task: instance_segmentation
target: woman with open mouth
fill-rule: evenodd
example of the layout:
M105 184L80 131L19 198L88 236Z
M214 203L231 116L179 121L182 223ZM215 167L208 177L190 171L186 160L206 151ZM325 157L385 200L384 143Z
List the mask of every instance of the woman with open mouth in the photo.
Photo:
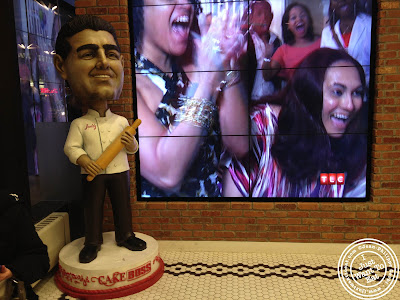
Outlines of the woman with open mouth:
M366 104L363 100L366 86L363 69L359 63L344 51L322 48L315 51L305 58L293 75L292 79L285 88L285 93L279 95L281 105L263 104L255 105L251 113L252 142L253 148L246 159L234 159L229 170L232 178L230 196L259 197L365 197L367 146L366 113ZM345 181L343 185L320 185L320 173L345 173Z
M177 0L173 1L151 0L135 1L133 11L135 50L136 84L138 116L142 121L139 131L140 145L140 157L141 191L142 197L218 197L222 195L222 181L218 168L221 152L225 150L240 157L248 152L248 113L245 94L238 72L232 71L232 64L238 56L240 33L228 19L220 20L214 18L208 33L200 38L197 21L197 16L201 9L199 0ZM185 70L194 70L191 74L184 71L182 61L185 61ZM183 56L190 59L181 60Z
M267 60L263 65L263 74L266 81L277 75L281 78L287 81L291 78L296 68L307 55L320 47L320 39L314 35L313 22L309 9L303 4L295 2L287 6L287 7L282 18L282 32L284 44L275 52L270 61Z
M329 8L329 17L327 26L323 29L321 39L321 47L327 47L335 49L344 49L362 65L365 71L367 84L369 83L370 71L371 28L372 20L371 16L363 12L365 10L365 6L361 6L359 1L353 0L331 0Z

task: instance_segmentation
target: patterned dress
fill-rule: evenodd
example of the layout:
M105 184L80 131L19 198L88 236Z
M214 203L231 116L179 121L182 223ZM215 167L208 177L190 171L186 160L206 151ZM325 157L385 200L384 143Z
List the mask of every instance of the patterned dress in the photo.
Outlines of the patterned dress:
M204 138L197 155L194 159L185 176L179 191L174 193L163 190L154 185L142 176L141 179L141 191L142 197L220 197L222 194L222 187L220 175L217 169L220 155L221 155L221 145L219 124L218 119L209 131L207 136ZM175 63L172 68L172 74L166 74L151 62L138 52L135 52L135 64L136 72L146 75L163 93L163 97L155 113L155 115L159 122L168 129L171 133L178 124L175 120L179 112L179 108L183 105L185 100L178 99L185 95L190 85L190 82L184 71L179 69Z
M271 154L271 148L277 127L278 117L267 103L255 107L251 115L251 128L253 147L247 164L235 159L232 160L229 169L231 175L237 187L244 197L316 197L343 197L343 193L345 185L321 185L317 176L313 181L305 180L298 184L292 184L284 175Z

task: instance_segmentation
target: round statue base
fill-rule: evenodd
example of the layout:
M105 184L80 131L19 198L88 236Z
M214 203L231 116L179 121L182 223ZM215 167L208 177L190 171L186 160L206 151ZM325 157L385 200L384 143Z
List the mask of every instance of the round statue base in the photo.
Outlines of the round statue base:
M135 232L135 236L147 242L147 249L140 251L131 251L125 248L116 245L114 232L107 232L103 234L103 243L101 249L98 253L97 258L91 262L86 264L79 263L79 253L84 245L84 238L78 239L68 244L60 251L59 258L59 268L55 276L55 281L59 289L65 293L73 297L83 299L106 299L122 297L139 292L149 287L158 281L162 277L164 270L164 263L159 255L158 243L155 239L147 235Z

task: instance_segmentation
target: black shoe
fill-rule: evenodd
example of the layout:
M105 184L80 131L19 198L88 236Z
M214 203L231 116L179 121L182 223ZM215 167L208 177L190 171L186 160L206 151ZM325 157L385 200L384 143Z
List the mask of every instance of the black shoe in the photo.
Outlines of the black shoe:
M101 246L99 245L85 245L83 249L81 251L79 255L79 262L82 263L89 263L94 260L97 256L97 252L101 249Z
M122 246L132 251L141 251L146 249L147 247L146 242L134 236L132 236L127 239L127 240L123 242L117 243L117 245L121 247Z

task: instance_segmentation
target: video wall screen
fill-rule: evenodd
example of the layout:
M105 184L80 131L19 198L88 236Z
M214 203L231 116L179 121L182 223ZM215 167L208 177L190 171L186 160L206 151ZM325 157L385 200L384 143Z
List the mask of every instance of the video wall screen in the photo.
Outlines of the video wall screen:
M137 162L138 199L145 201L176 200L191 201L294 201L313 201L317 198L324 198L330 201L366 201L369 196L369 183L373 90L373 69L374 53L370 50L376 9L371 0L336 1L330 0L287 1L281 0L258 1L138 0L129 2L132 55L136 67L133 78L135 116L142 120L138 133L140 147Z

